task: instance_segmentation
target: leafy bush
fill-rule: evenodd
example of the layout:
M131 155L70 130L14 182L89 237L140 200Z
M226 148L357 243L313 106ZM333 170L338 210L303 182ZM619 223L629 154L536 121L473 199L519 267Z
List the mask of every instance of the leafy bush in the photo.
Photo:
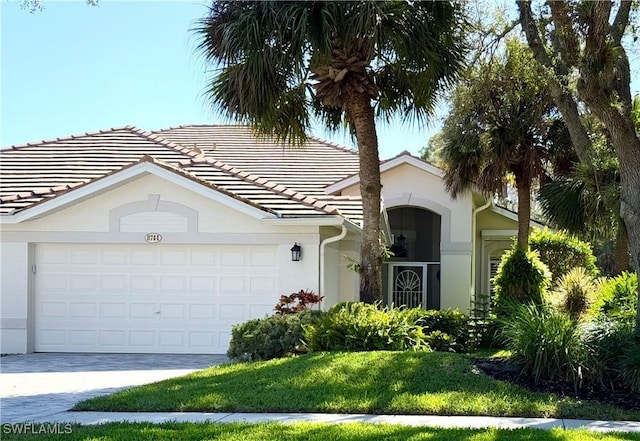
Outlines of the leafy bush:
M591 326L586 334L586 344L589 350L589 356L587 364L589 376L591 380L613 390L620 384L625 388L640 392L640 336L634 328L632 321L614 321L606 319Z
M339 303L329 309L316 324L305 326L304 335L305 341L309 349L313 351L362 351L385 350L428 350L429 348L424 339L424 334L421 327L416 325L406 310L394 308L380 308L379 304L374 305L356 302Z
M276 314L293 314L310 309L313 305L317 305L319 310L320 304L324 298L324 296L320 296L310 291L300 290L299 292L288 295L281 295L279 302L275 307Z
M581 339L579 329L567 314L539 305L532 304L520 305L513 303L510 306L510 318L504 321L501 333L507 348L512 352L512 359L521 369L521 373L532 375L536 384L541 379L556 379L573 382L576 389L581 381L585 364L588 356L587 350Z
M552 303L561 311L569 315L572 320L576 321L585 316L593 303L596 295L597 286L592 277L583 267L575 267L560 278L551 296Z
M495 292L495 303L494 310L497 317L503 317L508 309L508 305L514 302L522 304L530 302L541 305L550 281L550 274L546 266L539 258L537 253L533 251L523 252L515 244L511 250L503 254L494 282Z
M440 352L446 352L452 349L452 339L450 335L441 331L432 331L424 337L426 342L432 350Z
M634 339L628 344L621 358L620 359L618 367L622 381L630 389L636 392L640 392L640 337L636 334Z
M546 229L534 231L529 238L529 245L531 249L538 252L540 260L546 264L552 275L552 282L555 283L564 275L573 268L578 267L583 268L594 277L598 276L598 271L596 265L596 259L589 244L578 239L562 231L552 232Z
M306 352L306 349L302 343L303 326L310 325L318 321L323 313L319 311L304 311L297 314L289 315L276 315L262 319L255 319L233 326L231 340L227 355L230 359L243 360L266 360L285 356L291 354Z
M614 320L630 321L634 319L638 306L637 302L638 278L636 273L623 272L617 277L607 279L601 283L598 291L599 297L599 301L597 307L600 313Z
M409 315L411 321L422 328L432 349L438 351L444 351L465 352L469 350L471 342L469 324L470 320L469 317L457 309L429 310L424 310L417 308L412 309L407 309L405 313ZM445 335L450 338L439 340L441 335ZM431 340L438 340L438 345L432 344ZM434 337L428 337L434 333L439 333ZM447 344L443 345L445 339Z

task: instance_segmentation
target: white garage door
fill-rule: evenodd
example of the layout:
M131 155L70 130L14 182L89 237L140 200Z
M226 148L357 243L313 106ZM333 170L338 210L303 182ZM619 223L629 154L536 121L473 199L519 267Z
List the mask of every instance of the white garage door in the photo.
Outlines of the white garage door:
M37 244L35 256L36 266L34 303L35 307L35 351L46 352L222 353L227 351L232 324L271 313L278 298L276 246L223 246L145 244L135 245L75 244Z

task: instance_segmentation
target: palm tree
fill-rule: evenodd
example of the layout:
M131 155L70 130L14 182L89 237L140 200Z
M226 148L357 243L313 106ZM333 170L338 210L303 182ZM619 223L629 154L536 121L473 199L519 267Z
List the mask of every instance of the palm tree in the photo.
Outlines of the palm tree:
M592 140L591 163L587 165L578 162L576 156L570 168L564 169L554 168L554 178L541 186L538 195L538 200L543 213L547 219L556 226L592 242L608 242L615 240L614 264L611 272L617 274L629 269L629 244L624 222L620 215L620 174L618 161L613 152L613 148L607 139L601 126L594 120L589 122L590 116L584 115Z
M293 144L303 143L315 117L330 129L337 129L345 122L357 140L360 164L360 183L364 219L360 269L360 300L371 302L382 297L380 229L380 182L376 116L387 118L399 113L402 117L423 119L431 113L440 86L451 81L464 59L463 30L465 22L460 6L455 3L438 1L413 2L399 1L214 1L207 17L201 20L195 31L199 39L199 49L207 62L216 68L206 91L214 107L224 110L237 121L249 123L260 133L276 136Z
M533 60L528 48L516 41L509 41L504 59L497 56L470 71L464 83L457 87L453 95L451 114L445 120L443 131L444 142L439 152L445 169L445 183L453 198L474 187L488 193L500 193L511 175L515 180L518 198L518 248L527 250L530 219L530 198L535 179L545 176L545 159L547 155L547 137L553 101L547 90L544 78L540 71L532 68Z

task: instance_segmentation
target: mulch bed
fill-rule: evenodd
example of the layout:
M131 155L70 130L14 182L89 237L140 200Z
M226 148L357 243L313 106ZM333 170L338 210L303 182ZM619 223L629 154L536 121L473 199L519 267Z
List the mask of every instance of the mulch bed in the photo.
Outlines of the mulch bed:
M472 360L475 367L486 374L496 379L513 383L532 391L553 393L563 397L569 397L581 400L590 400L610 404L623 409L634 410L640 410L640 394L634 393L618 384L614 384L614 390L597 385L583 385L576 391L573 384L557 380L546 380L540 379L536 385L533 376L520 374L518 369L504 359L492 358L479 358Z

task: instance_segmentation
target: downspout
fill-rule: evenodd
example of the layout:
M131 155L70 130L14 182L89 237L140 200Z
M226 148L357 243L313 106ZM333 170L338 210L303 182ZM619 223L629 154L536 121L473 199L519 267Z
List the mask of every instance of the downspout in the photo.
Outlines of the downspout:
M342 240L347 234L347 229L344 223L341 226L342 229L340 234L326 239L321 242L320 247L320 284L319 282L320 290L319 295L324 295L325 287L325 249L326 245L335 242Z
M470 299L473 299L475 295L476 277L476 252L477 236L476 231L477 215L480 211L484 210L492 205L492 201L491 200L484 205L483 205L473 210L472 217L472 250L471 273L471 280Z

